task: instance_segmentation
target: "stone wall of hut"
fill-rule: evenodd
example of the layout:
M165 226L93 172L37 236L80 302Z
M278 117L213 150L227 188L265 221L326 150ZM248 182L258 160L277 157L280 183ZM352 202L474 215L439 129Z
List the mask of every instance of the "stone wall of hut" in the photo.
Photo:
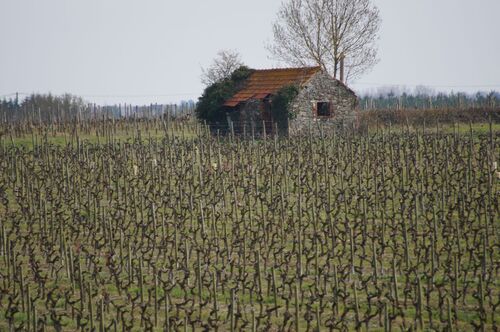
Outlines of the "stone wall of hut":
M289 134L292 135L302 133L311 129L316 130L319 128L326 130L352 128L356 121L356 110L357 98L355 94L343 84L336 80L330 77L327 73L320 72L315 75L305 84L301 88L298 95L291 106L291 110L297 117L289 122ZM315 106L318 102L329 102L332 106L331 117L320 117L316 115Z

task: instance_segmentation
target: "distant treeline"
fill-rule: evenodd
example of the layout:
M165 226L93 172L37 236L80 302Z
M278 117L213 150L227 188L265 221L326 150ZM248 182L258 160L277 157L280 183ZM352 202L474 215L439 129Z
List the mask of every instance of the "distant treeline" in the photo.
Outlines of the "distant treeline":
M482 108L491 108L500 107L500 93L494 91L490 92L478 92L474 94L469 94L461 92L442 93L435 93L429 89L417 89L413 92L400 92L396 90L391 90L383 92L362 95L358 97L359 104L359 108L363 110L412 109L459 109Z
M140 105L122 104L107 106L101 106L86 102L80 97L69 94L58 96L47 94L32 94L21 100L17 98L5 99L0 99L0 123L45 123L64 123L78 121L105 119L132 118L154 118L159 117L172 118L187 117L193 114L197 104L193 101L184 101L177 104L160 104ZM397 110L441 110L446 112L439 113L440 117L452 115L453 121L464 119L475 121L481 112L474 114L473 120L465 115L468 111L485 109L492 110L500 108L500 92L479 92L475 94L457 93L435 93L428 89L417 89L413 92L393 90L380 91L358 96L358 108L363 111L370 110L389 110L394 113L383 113L378 120L384 122L390 118L398 123L400 116ZM431 116L431 112L425 112L414 117ZM453 110L462 110L458 116ZM433 113L433 118L437 115ZM494 116L496 120L496 111Z
M168 117L176 117L189 115L193 113L195 108L195 103L192 101L184 101L178 104L160 104L140 105L122 104L107 106L101 106L86 102L80 97L69 94L65 94L60 96L56 96L49 94L32 94L21 100L17 98L5 99L0 100L0 123L16 123L20 122L39 123L61 123L73 121L81 121L105 118L109 119L114 118L132 117L143 118L150 118L163 116Z

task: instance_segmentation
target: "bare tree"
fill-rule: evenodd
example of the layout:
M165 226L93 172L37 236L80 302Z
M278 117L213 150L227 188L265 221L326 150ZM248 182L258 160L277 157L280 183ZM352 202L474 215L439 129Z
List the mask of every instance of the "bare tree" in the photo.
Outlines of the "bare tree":
M381 21L378 8L368 0L290 0L283 3L273 27L274 43L268 46L268 50L278 59L292 65L319 65L337 79L339 74L341 61L345 63L345 81L358 77L369 70L378 62L376 42Z
M217 54L209 68L202 68L202 72L201 79L202 83L208 86L229 77L233 71L237 69L243 65L240 54L238 52L231 50L220 50Z

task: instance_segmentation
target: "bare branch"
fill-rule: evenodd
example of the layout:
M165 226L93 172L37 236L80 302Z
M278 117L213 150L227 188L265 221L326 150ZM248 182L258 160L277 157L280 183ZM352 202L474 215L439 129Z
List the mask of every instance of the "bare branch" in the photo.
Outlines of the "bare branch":
M378 61L376 43L381 20L380 20L378 8L372 4L370 0L290 0L282 5L276 21L273 26L274 43L267 47L274 57L291 65L318 65L328 71L333 77L337 77L341 57L345 57L345 67L346 79L350 80L358 77L370 70Z
M201 82L207 86L212 84L223 80L229 77L233 71L237 69L243 65L240 54L236 51L232 50L220 50L217 54L209 68L202 68Z

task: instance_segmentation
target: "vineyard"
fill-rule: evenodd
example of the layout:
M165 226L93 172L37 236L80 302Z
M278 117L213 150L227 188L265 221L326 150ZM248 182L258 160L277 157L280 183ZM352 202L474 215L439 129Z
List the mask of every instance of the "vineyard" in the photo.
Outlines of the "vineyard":
M54 129L44 125L27 128L7 128L0 140L0 330L5 331L296 331L363 330L384 331L398 330L497 331L500 327L500 167L500 133L491 126L481 133L464 124L461 130L444 131L438 127L375 128L365 133L333 132L286 138L272 137L260 138L211 135L205 126L150 121L140 122L97 122L88 127ZM26 135L25 144L19 144L19 135Z

